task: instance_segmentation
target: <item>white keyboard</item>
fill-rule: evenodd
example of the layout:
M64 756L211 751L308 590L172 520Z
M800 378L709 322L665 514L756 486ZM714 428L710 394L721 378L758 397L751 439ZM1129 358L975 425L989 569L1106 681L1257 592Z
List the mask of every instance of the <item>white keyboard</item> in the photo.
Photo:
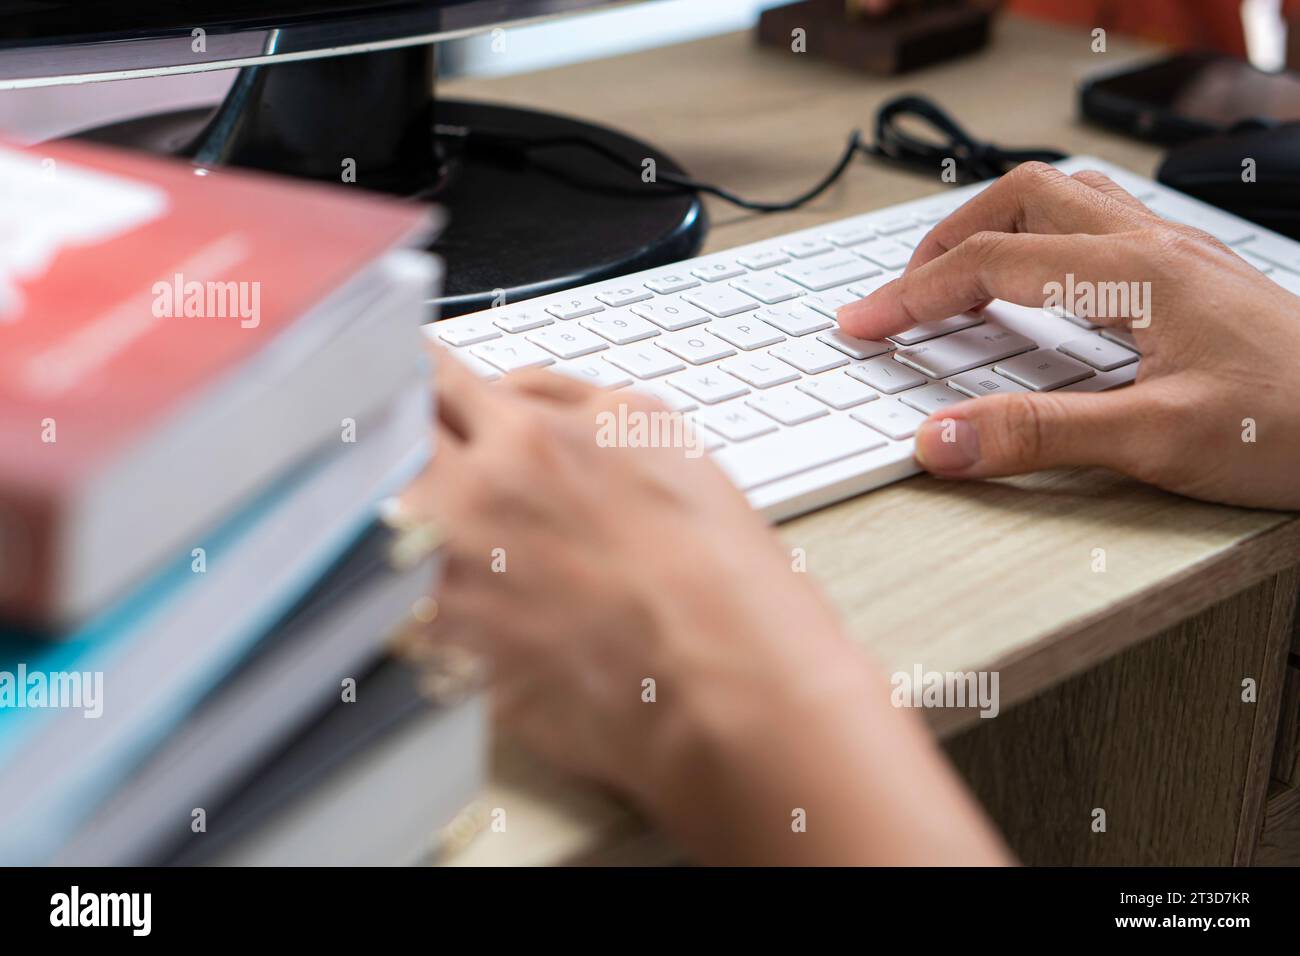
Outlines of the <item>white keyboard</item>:
M692 419L714 459L766 516L778 521L917 473L912 454L914 429L934 411L968 398L1010 391L1104 391L1133 383L1140 362L1131 333L1098 329L1090 323L996 301L979 316L962 315L918 326L883 341L858 340L837 332L835 310L897 276L928 229L989 184L983 183L653 270L432 324L425 331L485 377L541 366L611 389L641 388ZM1216 236L1287 289L1300 294L1300 244L1093 157L1074 157L1057 165L1066 172L1099 168L1165 218L1196 226Z

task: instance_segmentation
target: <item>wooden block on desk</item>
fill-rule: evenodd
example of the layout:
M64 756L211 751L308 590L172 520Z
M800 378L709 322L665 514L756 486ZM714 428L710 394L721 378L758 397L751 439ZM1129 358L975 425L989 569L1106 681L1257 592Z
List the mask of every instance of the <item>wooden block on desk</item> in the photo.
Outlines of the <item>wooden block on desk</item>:
M890 75L916 69L981 49L987 44L992 13L957 3L901 9L879 17L849 17L844 0L804 0L762 12L757 33L762 43L791 50L798 30L802 30L807 53L871 73Z

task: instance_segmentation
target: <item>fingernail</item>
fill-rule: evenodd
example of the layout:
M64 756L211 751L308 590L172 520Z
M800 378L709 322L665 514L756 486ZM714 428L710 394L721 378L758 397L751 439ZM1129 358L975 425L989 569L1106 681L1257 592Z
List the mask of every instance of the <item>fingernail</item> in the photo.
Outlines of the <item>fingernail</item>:
M929 419L922 424L915 437L915 457L925 470L938 473L948 473L964 471L979 462L980 452L978 433L975 427L968 421L949 418Z

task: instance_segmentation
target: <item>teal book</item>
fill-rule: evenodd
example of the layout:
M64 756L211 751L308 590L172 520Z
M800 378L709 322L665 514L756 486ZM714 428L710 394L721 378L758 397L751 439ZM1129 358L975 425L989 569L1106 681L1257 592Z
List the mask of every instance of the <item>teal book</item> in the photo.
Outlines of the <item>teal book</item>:
M412 384L380 420L362 424L356 441L323 451L178 558L176 563L103 615L56 643L21 635L0 636L0 673L7 677L8 699L0 686L0 864L41 864L204 696L219 684L373 522L378 501L398 489L428 459L429 397L423 384Z

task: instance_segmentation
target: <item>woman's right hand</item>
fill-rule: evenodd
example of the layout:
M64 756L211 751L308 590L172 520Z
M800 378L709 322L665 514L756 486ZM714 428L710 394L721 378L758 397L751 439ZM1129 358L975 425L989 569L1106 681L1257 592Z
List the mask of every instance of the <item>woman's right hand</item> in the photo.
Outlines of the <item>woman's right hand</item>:
M1300 299L1280 287L1215 239L1196 229L1162 220L1104 175L1090 171L1070 176L1039 162L1017 167L933 228L919 245L903 275L838 313L841 327L850 335L877 340L913 325L980 308L994 298L1032 307L1045 306L1049 284L1130 282L1150 291L1141 317L1088 315L1096 324L1132 330L1143 356L1135 386L1104 393L1018 393L970 400L935 413L916 433L917 462L933 473L950 478L983 478L1069 465L1101 465L1179 493L1220 502L1287 509L1300 508Z

